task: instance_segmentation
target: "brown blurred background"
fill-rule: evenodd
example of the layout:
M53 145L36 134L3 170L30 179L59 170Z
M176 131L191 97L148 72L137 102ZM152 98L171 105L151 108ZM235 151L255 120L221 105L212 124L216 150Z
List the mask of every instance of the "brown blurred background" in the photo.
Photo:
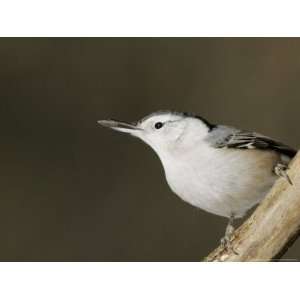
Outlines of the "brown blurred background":
M135 139L97 126L97 119L112 118L134 121L156 110L165 109L196 112L214 122L227 124L264 133L298 148L300 144L299 118L300 102L300 39L198 38L79 38L9 39L1 38L0 43L0 84L2 133L0 234L1 238L0 261L198 261L217 245L224 232L226 220L196 209L180 200L167 186L159 160L151 149ZM300 259L300 240L285 255L285 259Z

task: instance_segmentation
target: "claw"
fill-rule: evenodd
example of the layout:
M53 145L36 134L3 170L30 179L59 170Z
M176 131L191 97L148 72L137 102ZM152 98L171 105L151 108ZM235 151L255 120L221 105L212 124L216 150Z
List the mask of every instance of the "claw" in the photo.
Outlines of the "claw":
M228 251L232 251L233 253L237 255L239 254L234 248L231 241L231 237L225 236L221 239L220 243L224 250Z
M287 180L290 185L294 185L293 184L287 172L287 171L289 168L285 164L279 163L275 166L274 171L277 176L278 176L283 178Z

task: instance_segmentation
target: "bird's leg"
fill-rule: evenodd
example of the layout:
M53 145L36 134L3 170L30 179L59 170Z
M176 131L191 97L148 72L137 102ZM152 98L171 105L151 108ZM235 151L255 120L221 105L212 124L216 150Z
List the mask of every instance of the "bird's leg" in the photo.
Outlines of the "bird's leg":
M293 184L287 172L288 168L289 170L288 166L282 163L278 163L274 168L274 172L277 176L282 177L287 180L290 185L294 185Z
M229 220L225 231L225 235L221 240L221 245L224 249L228 250L232 250L235 254L238 254L233 248L231 244L231 240L233 236L234 230L234 225L233 227L234 219L234 215L231 215L229 218Z

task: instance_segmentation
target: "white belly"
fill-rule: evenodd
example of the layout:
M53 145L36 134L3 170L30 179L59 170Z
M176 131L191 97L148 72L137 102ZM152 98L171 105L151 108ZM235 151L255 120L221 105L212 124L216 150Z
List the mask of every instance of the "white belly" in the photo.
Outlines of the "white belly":
M237 217L242 217L246 211L262 200L274 183L277 177L273 172L273 168L279 160L279 154L258 150L208 149L202 148L192 153L182 155L181 159L173 160L175 159L162 160L164 167L168 183L172 190L181 198L185 201L195 206L207 211L221 216L228 217L233 214Z

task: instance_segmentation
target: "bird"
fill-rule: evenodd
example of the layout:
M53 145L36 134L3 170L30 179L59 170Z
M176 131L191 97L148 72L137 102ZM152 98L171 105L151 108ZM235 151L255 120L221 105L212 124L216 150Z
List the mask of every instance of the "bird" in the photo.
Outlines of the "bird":
M231 249L231 241L234 235L234 220L244 217L247 212L264 198L279 176L284 177L292 186L292 182L288 174L288 165L290 161L296 154L296 150L271 138L255 132L244 130L229 126L213 124L204 118L192 113L169 111L156 111L136 122L130 123L113 119L99 120L98 123L103 126L139 138L154 150L162 163L167 183L174 193L186 202L205 211L228 219L225 234L220 241L224 248Z

